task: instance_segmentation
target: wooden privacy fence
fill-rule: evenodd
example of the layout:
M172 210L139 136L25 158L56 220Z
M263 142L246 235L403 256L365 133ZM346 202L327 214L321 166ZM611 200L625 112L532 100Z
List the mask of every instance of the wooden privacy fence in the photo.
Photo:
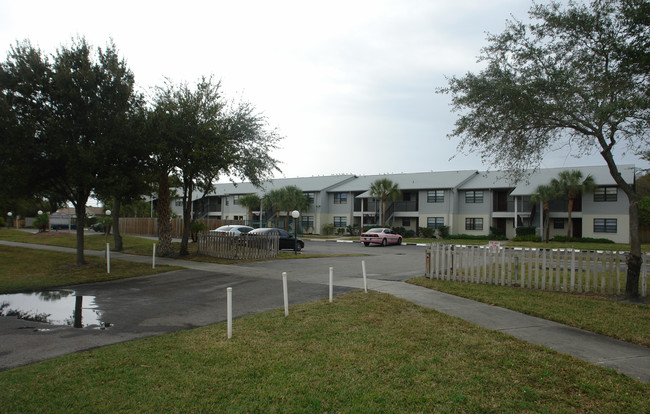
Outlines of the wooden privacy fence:
M123 234L147 236L152 236L154 237L158 235L158 225L157 218L120 218L119 221L120 233ZM240 221L225 221L218 219L200 219L196 221L204 222L207 226L208 230L211 230L226 224L240 224L244 222ZM182 238L183 224L182 218L171 218L172 232L172 238Z
M588 251L568 249L511 248L498 247L454 245L434 243L427 247L426 276L430 278L476 283L481 283L505 286L515 286L554 291L620 294L625 286L627 252L601 251ZM640 282L640 292L643 297L647 296L647 264L650 256L643 252Z
M238 236L215 234L207 232L202 232L198 234L198 253L204 255L221 258L237 260L246 259L260 259L273 258L278 256L279 248L279 235L255 234L242 234Z

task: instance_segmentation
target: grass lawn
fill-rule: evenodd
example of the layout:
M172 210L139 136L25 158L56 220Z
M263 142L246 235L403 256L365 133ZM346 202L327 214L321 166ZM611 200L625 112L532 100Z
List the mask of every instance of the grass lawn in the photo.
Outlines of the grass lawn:
M324 300L291 307L288 319L280 309L234 320L232 339L227 340L225 323L117 345L0 372L2 411L12 412L268 412L565 412L641 413L650 411L650 385L637 382L625 376L463 321L385 294L356 292L338 296L332 304Z
M76 258L74 254L37 250L6 246L0 246L0 293L8 293L38 290L74 284L87 283L119 279L160 273L178 269L178 267L159 265L153 270L150 264L128 262L111 259L111 274L106 273L106 263L104 258L86 256L87 265L81 266L74 265Z
M514 287L467 283L429 279L423 276L408 280L408 282L440 291L498 306L583 329L626 341L650 347L650 303L629 303L610 297L594 295L560 293Z

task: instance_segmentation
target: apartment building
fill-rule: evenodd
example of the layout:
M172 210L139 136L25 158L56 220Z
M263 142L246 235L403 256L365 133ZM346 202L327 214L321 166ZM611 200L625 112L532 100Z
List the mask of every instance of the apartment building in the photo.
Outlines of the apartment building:
M488 235L491 227L498 228L510 238L514 236L518 226L536 226L539 235L542 231L543 213L541 205L530 201L531 196L539 185L547 184L563 170L580 170L584 177L591 175L597 186L595 193L583 194L573 207L573 236L578 237L606 238L622 243L629 243L628 199L615 183L606 166L541 169L532 173L523 181L515 183L504 172L471 170L359 176L351 175L339 175L271 180L258 188L249 183L235 183L218 184L214 192L205 197L194 195L194 214L199 218L214 217L226 220L247 220L248 210L237 203L239 196L254 193L261 197L269 191L291 185L298 187L310 198L310 209L301 213L301 232L319 234L326 223L344 229L350 225L368 226L381 223L382 202L373 198L369 191L371 184L378 179L387 178L398 185L402 195L394 202L388 201L385 215L390 225L403 227L409 230L425 227L449 226L451 234ZM566 234L568 224L568 200L555 200L551 203L550 222L551 236ZM253 212L252 226L268 226L276 211L265 211L261 206ZM634 182L635 165L622 165L620 170L626 182ZM284 224L286 212L280 212L280 225Z

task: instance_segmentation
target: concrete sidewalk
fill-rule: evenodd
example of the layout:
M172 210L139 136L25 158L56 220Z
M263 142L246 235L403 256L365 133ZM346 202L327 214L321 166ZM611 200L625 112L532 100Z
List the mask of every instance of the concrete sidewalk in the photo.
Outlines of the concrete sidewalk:
M393 295L423 306L460 318L491 330L497 330L528 342L544 346L561 353L567 354L599 366L610 368L644 382L650 382L650 349L546 320L425 288L398 281L375 279L368 279L368 289ZM156 263L182 266L190 269L235 274L243 277L272 278L281 271L278 262L268 262L261 265L223 265L171 259L157 258ZM293 271L293 281L318 284L327 284L323 277L314 277L314 266L305 260L296 260L294 266L304 265L304 271ZM358 289L363 289L363 282L357 271L337 272L335 286ZM0 241L0 244L54 251L74 252L74 249L17 243ZM118 253L111 253L112 258L137 262L151 262L151 257L126 255ZM104 252L87 250L86 254L94 256L103 256Z

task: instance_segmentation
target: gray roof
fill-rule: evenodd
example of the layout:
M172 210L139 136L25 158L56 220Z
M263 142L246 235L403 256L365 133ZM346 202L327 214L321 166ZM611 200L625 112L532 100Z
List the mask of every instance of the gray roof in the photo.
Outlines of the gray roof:
M335 192L361 192L369 190L372 183L379 179L388 178L402 190L442 189L455 188L476 174L475 170L466 170L462 171L436 172L394 174L359 176L358 178L336 186L329 190Z
M235 183L219 183L215 185L215 190L209 194L220 196L242 194L249 194L253 193L262 195L272 190L294 185L304 192L316 192L326 190L333 186L355 178L355 175L333 175L329 176L302 177L294 178L289 178L273 179L263 183L259 189L249 182Z
M586 167L575 167L553 168L544 169L537 171L529 176L528 179L517 184L511 195L515 196L528 195L533 194L539 185L545 185L550 183L552 179L557 178L560 172L568 170L578 170L582 172L583 177L592 176L597 186L612 186L616 185L607 166L588 166ZM635 165L620 165L618 168L624 180L629 183L633 183L635 175Z

